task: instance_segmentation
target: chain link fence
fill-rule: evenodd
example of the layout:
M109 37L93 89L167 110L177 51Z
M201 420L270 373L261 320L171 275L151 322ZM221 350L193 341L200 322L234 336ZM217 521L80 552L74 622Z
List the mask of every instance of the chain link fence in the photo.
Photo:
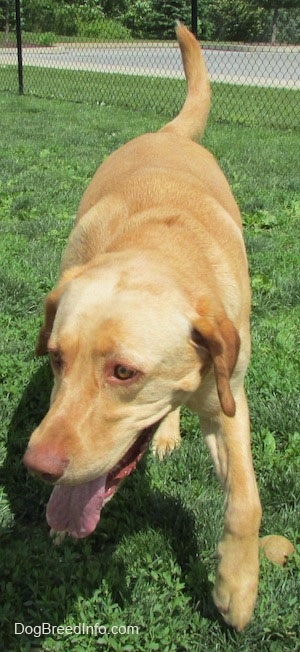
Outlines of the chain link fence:
M9 42L0 40L0 91L17 93L21 82L23 94L79 102L86 102L123 107L134 110L150 110L167 116L176 114L185 97L185 83L179 49L175 41L83 42L72 42L66 38L55 37L55 43L50 43L55 35L43 34L39 37L23 34L23 47L19 50L19 63L22 57L22 79L18 78L18 53L16 39L11 37ZM293 128L300 126L300 46L249 45L241 44L204 44L203 49L213 89L211 120L251 125Z

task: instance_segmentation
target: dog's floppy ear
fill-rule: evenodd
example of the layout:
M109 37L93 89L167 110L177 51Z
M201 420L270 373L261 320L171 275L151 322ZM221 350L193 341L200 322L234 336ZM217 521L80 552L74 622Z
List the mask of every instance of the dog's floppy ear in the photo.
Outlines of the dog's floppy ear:
M49 293L45 301L45 314L44 323L40 330L37 341L35 352L38 356L46 355L48 351L47 347L49 339L51 334L56 313L59 300L61 293L61 286Z
M193 323L193 329L192 338L194 343L207 349L213 361L214 371L217 389L220 402L223 412L230 417L234 416L236 407L230 386L230 379L236 363L240 346L240 339L237 330L225 314L216 318L199 315Z
M57 287L47 295L45 302L45 312L44 323L40 330L37 341L35 352L38 356L46 355L48 351L47 347L49 339L50 338L55 318L58 305L62 292L65 287L66 283L70 281L81 274L85 267L86 266L75 266L64 272Z

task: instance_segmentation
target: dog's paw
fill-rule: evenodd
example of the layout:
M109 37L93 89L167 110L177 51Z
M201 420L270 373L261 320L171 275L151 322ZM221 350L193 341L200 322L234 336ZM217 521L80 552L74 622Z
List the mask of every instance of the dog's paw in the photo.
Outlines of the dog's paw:
M216 605L227 624L233 627L238 631L242 631L251 618L254 608L257 595L259 566L258 561L258 540L248 542L239 540L235 541L234 537L228 537L220 543L219 550L221 559L219 564L215 586L213 592L213 598Z
M179 427L179 410L175 410L167 415L160 424L155 433L152 444L152 450L154 454L158 456L161 461L166 454L170 454L175 449L179 447L181 443L181 439Z
M181 443L181 437L160 436L153 439L152 448L153 454L158 456L161 461L166 454L171 454L173 450L179 447Z
M292 543L286 538L280 535L268 535L261 538L259 542L260 548L265 556L271 561L276 564L281 565L285 565L287 561L289 556L295 552L295 549Z

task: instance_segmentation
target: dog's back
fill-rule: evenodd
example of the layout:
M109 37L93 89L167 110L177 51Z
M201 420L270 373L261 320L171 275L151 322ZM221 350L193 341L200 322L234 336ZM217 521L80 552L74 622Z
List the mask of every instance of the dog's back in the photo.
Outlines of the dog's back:
M203 135L209 112L210 104L210 84L203 55L199 43L184 25L178 23L176 30L187 82L187 94L185 102L179 114L157 132L145 134L132 140L114 152L100 165L82 198L77 215L77 222L94 208L93 215L89 215L88 222L94 222L105 214L130 216L140 210L145 210L153 205L153 200L158 205L161 197L162 204L166 193L168 205L172 192L170 185L172 176L176 189L177 183L176 175L179 174L182 183L186 185L186 193L179 193L179 203L187 202L191 192L194 196L193 204L196 204L195 192L200 192L202 197L208 194L215 197L223 208L228 211L239 226L241 226L239 211L226 180L214 158L206 149L190 141ZM188 190L188 186L192 181L196 182L197 188ZM109 212L105 205L109 197ZM164 188L166 179L168 188ZM188 175L184 182L184 174ZM122 204L124 199L126 209Z

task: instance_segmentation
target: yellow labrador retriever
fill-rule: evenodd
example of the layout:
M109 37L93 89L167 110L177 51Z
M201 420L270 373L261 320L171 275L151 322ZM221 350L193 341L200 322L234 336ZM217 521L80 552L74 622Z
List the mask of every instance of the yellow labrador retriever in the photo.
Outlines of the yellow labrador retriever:
M95 529L100 517L101 508L114 493L120 481L133 470L151 439L160 458L179 444L179 408L183 403L199 415L204 436L226 495L224 529L219 548L219 562L213 599L227 623L241 630L250 619L256 598L258 578L258 535L261 511L251 457L248 409L243 384L250 353L249 317L250 295L247 263L239 211L224 175L212 155L191 139L203 132L209 111L210 91L207 73L199 45L191 33L179 23L177 33L188 85L187 99L179 115L159 131L136 138L112 154L98 169L80 203L77 219L62 260L60 281L46 299L45 319L37 345L38 355L49 354L54 374L54 384L49 411L32 435L24 459L27 467L55 485L47 509L47 520L54 532L67 532L74 537L85 537Z

